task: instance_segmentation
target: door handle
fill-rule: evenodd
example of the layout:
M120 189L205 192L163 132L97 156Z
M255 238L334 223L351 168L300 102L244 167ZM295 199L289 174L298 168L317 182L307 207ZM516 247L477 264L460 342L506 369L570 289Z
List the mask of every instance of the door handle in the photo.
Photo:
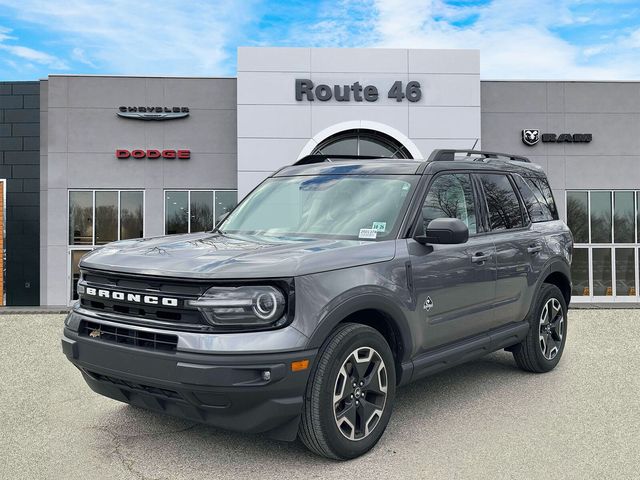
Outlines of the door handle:
M491 254L485 254L481 252L478 252L471 257L471 261L474 263L482 263L490 258Z
M528 253L533 254L537 253L542 251L542 246L538 244L533 244L535 245L530 245L527 249Z

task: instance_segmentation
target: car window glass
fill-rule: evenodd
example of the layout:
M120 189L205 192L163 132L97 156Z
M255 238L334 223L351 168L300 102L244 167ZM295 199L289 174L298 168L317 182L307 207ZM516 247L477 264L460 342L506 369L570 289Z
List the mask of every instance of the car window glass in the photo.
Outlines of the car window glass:
M550 221L554 219L546 204L542 205L530 187L524 180L523 178L518 175L514 175L513 178L524 202L524 203L532 223Z
M546 208L546 209L553 220L558 220L558 214L556 205L548 182L545 178L535 177L525 177L524 180L531 188L542 207Z
M508 177L502 174L479 174L478 176L482 184L485 195L488 211L491 230L502 230L520 228L524 226L524 222L522 212L518 198Z
M437 218L457 218L464 222L467 226L471 235L477 233L475 208L472 187L469 174L444 174L435 178L431 185L423 205L422 211L425 230L431 221Z

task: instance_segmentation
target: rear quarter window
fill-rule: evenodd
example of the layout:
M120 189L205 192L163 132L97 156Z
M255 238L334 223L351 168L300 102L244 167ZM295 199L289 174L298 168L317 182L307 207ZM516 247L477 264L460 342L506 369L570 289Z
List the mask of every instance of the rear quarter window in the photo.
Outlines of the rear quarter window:
M519 175L513 175L516 186L521 195L530 218L533 223L536 223L550 221L554 219L552 214L546 202L546 200L541 203L541 202L527 182Z
M523 179L531 189L540 204L546 211L545 215L551 216L550 220L558 220L559 218L555 201L547 179L543 177L531 176L525 176Z

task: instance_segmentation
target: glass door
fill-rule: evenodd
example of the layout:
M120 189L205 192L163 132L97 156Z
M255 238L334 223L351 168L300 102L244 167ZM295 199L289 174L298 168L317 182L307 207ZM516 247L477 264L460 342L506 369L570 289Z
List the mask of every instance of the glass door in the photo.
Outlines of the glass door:
M613 303L638 302L639 267L640 229L638 206L640 199L640 191L617 190L613 191L567 191L566 212L567 223L573 234L575 241L572 265L572 301Z

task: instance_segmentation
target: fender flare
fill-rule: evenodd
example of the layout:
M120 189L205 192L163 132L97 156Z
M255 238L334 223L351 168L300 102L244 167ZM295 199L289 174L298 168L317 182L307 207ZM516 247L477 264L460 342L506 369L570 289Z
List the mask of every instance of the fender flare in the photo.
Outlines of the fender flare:
M571 285L571 273L570 266L566 260L555 259L546 266L543 270L538 280L537 288L539 289L546 278L551 274L556 273L560 273L564 275Z
M405 368L398 369L402 364L407 362L413 350L412 336L408 320L401 306L391 299L381 295L369 293L355 295L345 300L325 314L310 337L309 348L320 348L332 330L348 316L363 310L378 310L387 317L396 337L399 354L396 360L398 374L404 376L402 372Z
M550 275L555 273L559 273L566 277L570 285L572 284L571 279L570 266L567 261L563 260L555 259L544 267L539 276L535 288L535 292L531 306L527 314L527 319L530 319L535 303L535 299L539 293L546 278ZM567 301L567 306L569 305L570 301Z

